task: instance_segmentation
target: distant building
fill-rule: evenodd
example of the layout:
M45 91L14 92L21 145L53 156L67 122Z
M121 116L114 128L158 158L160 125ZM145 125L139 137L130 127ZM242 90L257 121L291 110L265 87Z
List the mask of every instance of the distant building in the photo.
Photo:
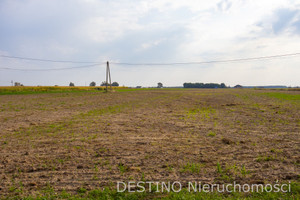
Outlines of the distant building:
M22 86L24 85L19 82L15 82L14 85L15 86Z
M142 88L142 86L136 86L136 88Z

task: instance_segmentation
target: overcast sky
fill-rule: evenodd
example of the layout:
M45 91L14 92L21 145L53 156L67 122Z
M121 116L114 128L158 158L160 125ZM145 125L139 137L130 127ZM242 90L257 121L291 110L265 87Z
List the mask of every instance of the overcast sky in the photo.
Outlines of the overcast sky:
M300 52L300 1L284 0L176 0L0 0L0 55L26 57L43 59L100 62L155 63L163 63L205 61L233 59L276 55ZM223 82L227 85L233 86L237 84L246 85L282 85L293 86L300 85L300 55L289 57L247 62L222 63L166 66L123 65L111 64L111 70L112 80L127 86L156 86L157 82L161 82L166 86L181 86L185 82ZM71 80L76 85L87 85L94 80L98 85L105 80L105 65L69 70L39 71L23 71L3 69L3 68L24 69L44 69L61 68L83 66L89 63L58 63L38 62L6 58L0 57L0 85L10 85L11 80L20 82L26 85L68 85Z

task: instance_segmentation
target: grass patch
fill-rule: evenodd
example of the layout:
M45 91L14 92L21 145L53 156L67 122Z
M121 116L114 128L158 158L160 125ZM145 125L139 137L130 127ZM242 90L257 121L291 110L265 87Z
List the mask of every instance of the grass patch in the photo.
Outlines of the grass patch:
M216 133L212 131L208 131L210 132L206 135L210 137L215 137L216 135Z
M11 87L0 87L0 95L9 95L26 94L30 94L49 93L64 93L83 92L96 92L103 91L103 88L101 87L70 87L64 86L66 87L60 86L35 86L37 87L31 86L15 86Z
M124 163L119 163L118 168L121 174L123 174L128 171L129 171L129 167L123 164Z
M266 93L262 93L259 95L263 95L268 97L275 98L282 100L296 101L300 101L300 94L291 94L276 92L270 92Z
M105 87L101 86L92 87L86 86L77 86L73 87L65 86L6 86L4 87L0 87L0 95L10 95L27 94L31 94L50 93L62 93L91 92L104 92ZM126 87L125 87L112 87L117 91L132 91Z
M202 107L200 108L193 108L188 110L187 113L188 118L194 118L194 116L199 114L203 119L210 119L216 112L216 110L210 107Z
M222 199L231 200L237 199L244 200L279 199L298 199L300 194L300 186L298 182L294 182L296 183L291 183L291 192L284 193L282 192L269 192L265 191L257 193L257 192L242 193L236 192L229 193L207 192L194 192L190 191L186 188L184 188L178 192L156 192L153 187L154 192L117 192L117 190L108 188L102 189L98 189L89 191L84 188L79 188L76 194L71 194L65 191L60 192L56 192L51 188L48 187L40 193L35 196L27 196L25 197L18 194L13 195L9 197L2 198L0 199L9 200L15 199L34 200L62 199L83 200L107 200L111 199L128 200L151 199L158 199L169 200L173 199L178 200L184 200L182 199L192 200L196 199L203 200L224 200Z
M199 163L186 163L188 164L184 165L180 171L181 172L197 173L196 174L200 173L201 167L202 169L204 165Z
M123 87L125 88L119 87L114 89L116 90L114 91L123 92L138 91L144 91L155 90L159 90L157 91L162 90L182 90L185 88L131 88Z
M276 159L274 157L270 155L269 156L265 156L259 155L261 156L257 156L259 157L255 160L258 162L268 161L272 161Z
M234 179L231 177L230 168L222 167L220 163L218 161L217 163L216 172L220 175L216 178L219 180L230 182Z

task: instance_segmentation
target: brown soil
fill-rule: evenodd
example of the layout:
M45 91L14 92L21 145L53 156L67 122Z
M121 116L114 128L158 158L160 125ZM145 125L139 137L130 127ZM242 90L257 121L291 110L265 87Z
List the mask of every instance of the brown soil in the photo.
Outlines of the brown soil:
M116 181L142 180L161 181L199 181L209 183L231 182L250 183L263 183L277 181L297 181L300 173L300 139L299 135L300 117L300 105L298 101L276 99L263 94L267 91L229 89L225 90L148 90L108 93L77 93L18 95L0 95L0 193L4 196L14 193L31 194L41 190L49 185L58 191L65 190L73 193L79 188L94 189L106 186L116 187ZM299 94L299 91L279 91L283 93Z

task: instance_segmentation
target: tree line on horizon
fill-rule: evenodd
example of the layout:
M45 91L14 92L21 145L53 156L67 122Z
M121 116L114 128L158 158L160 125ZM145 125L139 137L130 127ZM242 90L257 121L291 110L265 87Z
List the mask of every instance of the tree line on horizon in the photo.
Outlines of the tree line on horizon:
M96 86L96 82L92 81L89 85L91 87L95 87ZM118 82L114 82L110 85L113 86L114 86L118 87L119 85L119 83ZM70 87L74 87L76 85L72 82L70 82L69 85ZM106 86L106 81L104 81L99 85L102 86ZM110 86L109 82L107 85Z
M225 84L223 83L220 84L216 83L184 83L183 86L185 88L227 88Z

